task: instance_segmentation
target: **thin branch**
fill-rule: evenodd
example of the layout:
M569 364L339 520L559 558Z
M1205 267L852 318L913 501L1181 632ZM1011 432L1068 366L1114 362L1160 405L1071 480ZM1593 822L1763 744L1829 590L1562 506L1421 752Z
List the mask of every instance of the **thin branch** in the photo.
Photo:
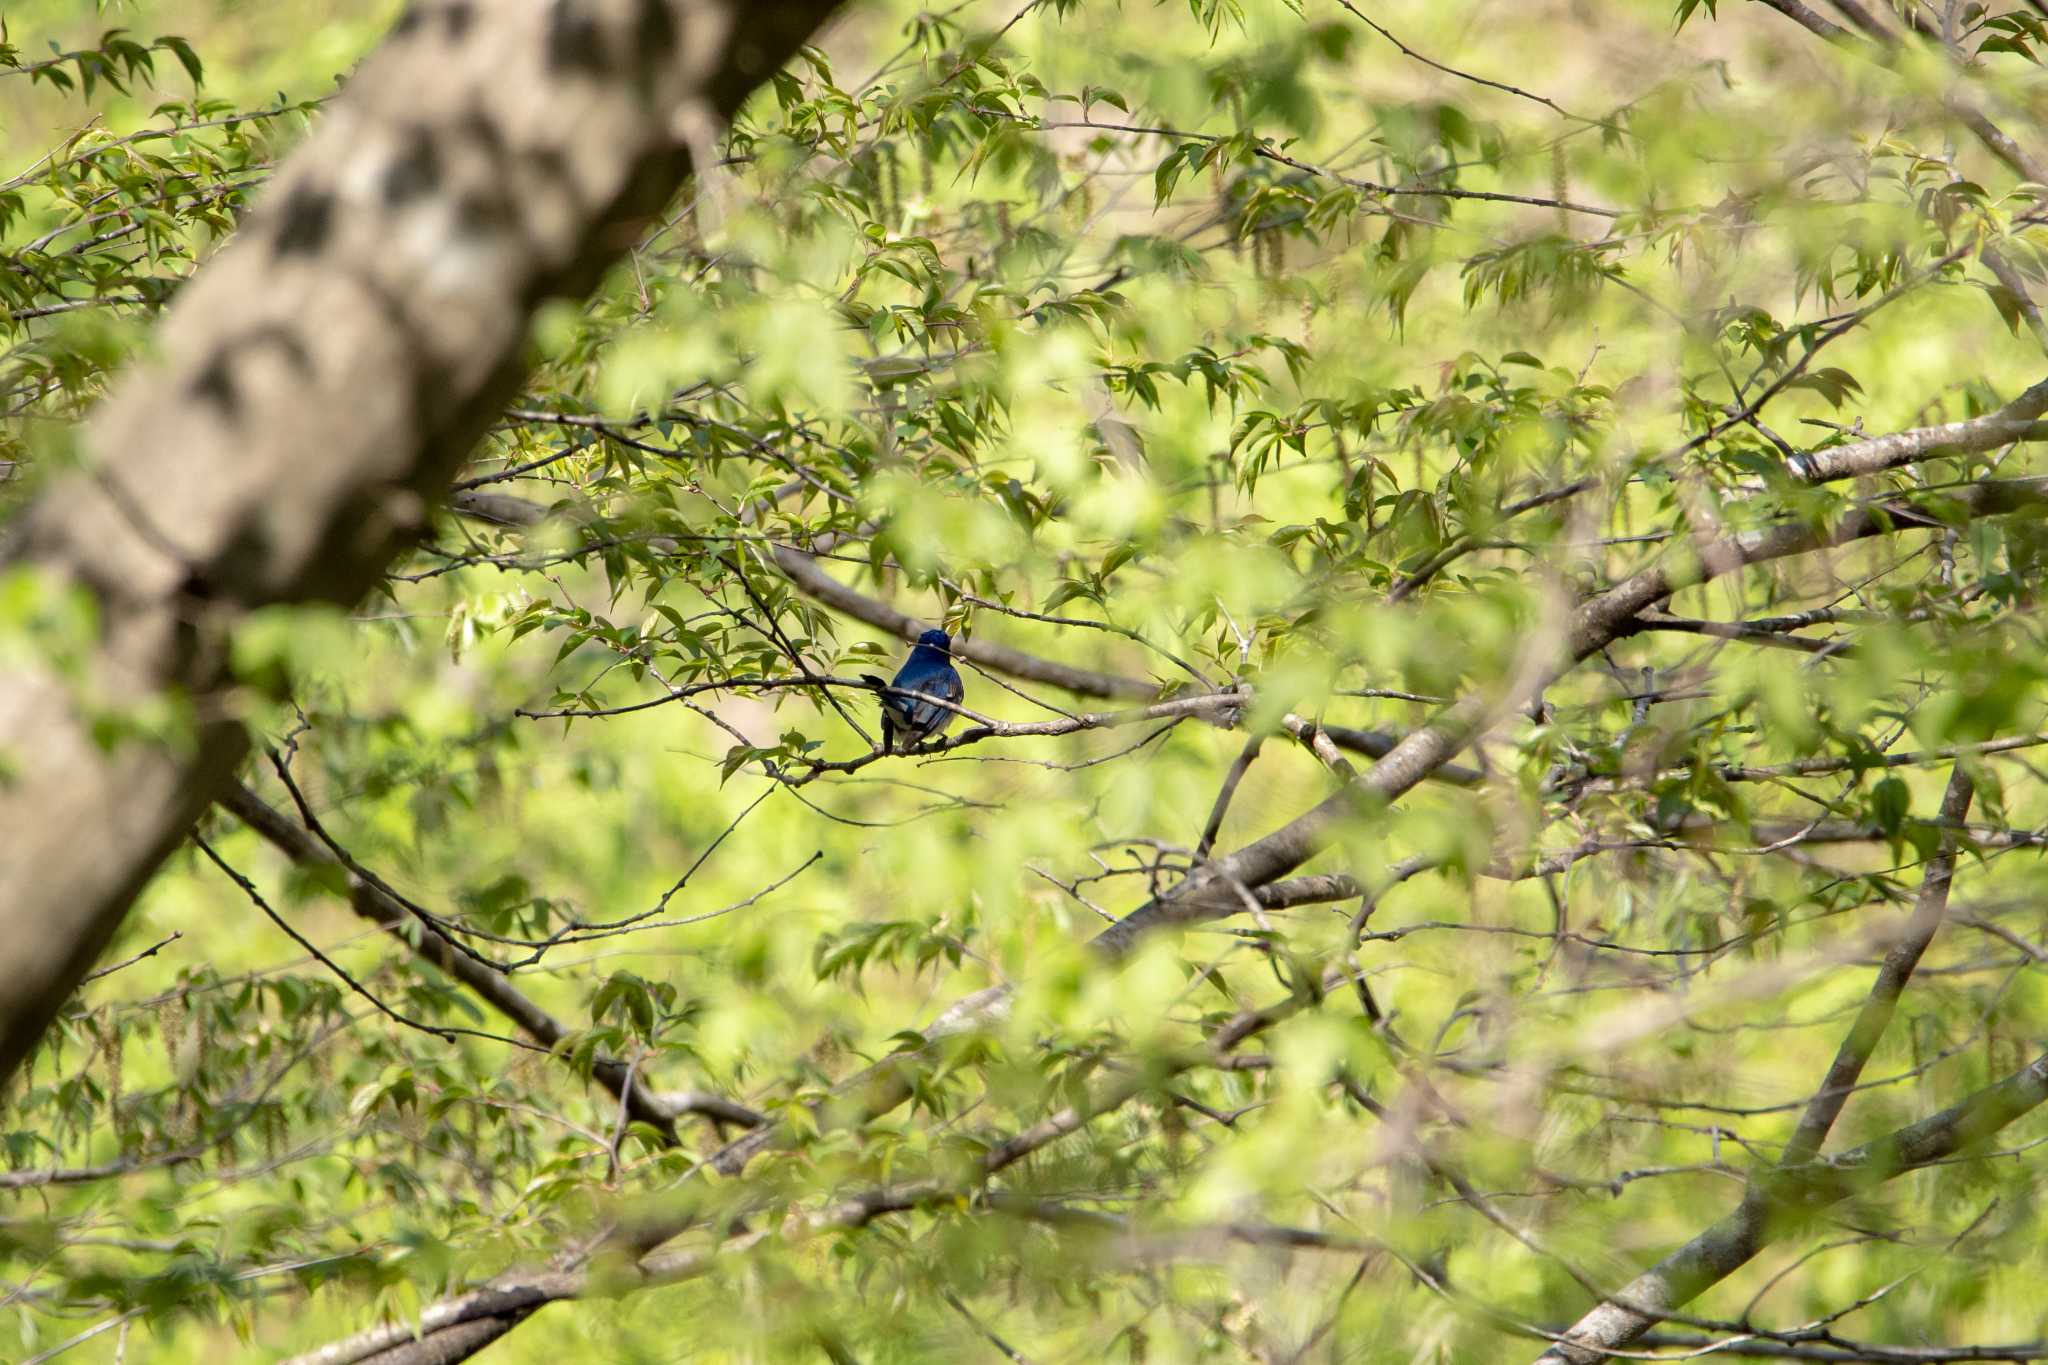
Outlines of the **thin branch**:
M1800 0L1762 0L1766 4L1826 41L1849 47L1860 46L1859 40L1848 30L1830 21Z
M295 929L271 907L252 881L226 862L204 837L194 832L192 841L218 869L239 887L247 898L284 933L378 1011L403 1026L452 1043L458 1036L475 1036L526 1047L532 1046L518 1040L480 1031L429 1024L400 1013L364 986L345 969Z
M167 937L130 957L113 964L95 970L83 978L81 985L93 982L153 956L166 947L182 938L182 931L175 931Z
M1752 1339L1731 1342L1724 1338L1681 1334L1654 1334L1640 1339L1638 1345L1649 1348L1682 1350L1712 1359L1747 1358L1838 1363L1842 1365L1967 1365L1972 1362L2014 1362L2048 1360L2048 1342L1951 1346L1906 1346L1863 1344L1810 1344Z
M0 1172L0 1189L10 1190L94 1183L146 1170L193 1161L205 1155L209 1148L201 1145L151 1157L130 1157L86 1167L64 1168L42 1168Z
M1263 735L1254 735L1248 739L1226 774L1197 843L1195 855L1198 860L1206 859L1212 849L1237 788L1257 756L1263 743Z
M1433 60L1410 48L1385 28L1358 9L1350 0L1338 0L1341 7L1372 29L1406 56L1438 71L1464 81L1519 97L1546 107L1561 116L1581 123L1600 124L1601 120L1588 119L1570 112L1548 98L1509 84L1469 73Z

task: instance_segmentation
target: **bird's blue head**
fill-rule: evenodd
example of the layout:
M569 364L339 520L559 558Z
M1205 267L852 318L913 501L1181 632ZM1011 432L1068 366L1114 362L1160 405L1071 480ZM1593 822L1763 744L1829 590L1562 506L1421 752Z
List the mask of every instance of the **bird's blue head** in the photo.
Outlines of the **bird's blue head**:
M950 638L947 632L941 629L930 629L920 635L917 642L919 647L932 649L942 653L949 652Z

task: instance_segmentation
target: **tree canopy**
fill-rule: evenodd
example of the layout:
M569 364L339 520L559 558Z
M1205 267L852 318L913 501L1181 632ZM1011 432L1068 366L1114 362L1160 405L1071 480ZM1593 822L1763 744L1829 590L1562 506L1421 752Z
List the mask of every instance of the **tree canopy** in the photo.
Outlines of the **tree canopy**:
M0 1107L0 1355L24 1361L1063 1360L1357 1362L1739 1358L1908 1362L2048 1358L2039 1106L2048 1101L2042 573L2048 423L2048 12L2028 3L1432 5L1409 0L1043 0L730 6L705 0L283 4L18 5L0 37L0 736L9 953L42 942L15 887L81 916L52 870L68 857L110 909L111 943L34 1042ZM945 629L966 690L952 725L908 755L883 750L884 683L926 629ZM148 599L152 686L111 689L107 658ZM42 762L50 696L90 740ZM112 526L187 573L137 569ZM307 403L294 371L344 376Z

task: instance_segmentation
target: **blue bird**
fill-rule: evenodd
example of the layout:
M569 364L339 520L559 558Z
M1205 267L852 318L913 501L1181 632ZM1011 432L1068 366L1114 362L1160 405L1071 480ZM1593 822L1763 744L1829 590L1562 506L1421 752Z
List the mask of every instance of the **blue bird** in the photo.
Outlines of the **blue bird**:
M895 691L881 694L883 751L903 754L944 733L958 714L946 706L897 693L919 693L946 702L958 703L965 693L961 677L950 661L950 638L944 630L934 629L923 632L910 656L891 682L885 685L879 677L868 673L862 679L879 688L885 686Z

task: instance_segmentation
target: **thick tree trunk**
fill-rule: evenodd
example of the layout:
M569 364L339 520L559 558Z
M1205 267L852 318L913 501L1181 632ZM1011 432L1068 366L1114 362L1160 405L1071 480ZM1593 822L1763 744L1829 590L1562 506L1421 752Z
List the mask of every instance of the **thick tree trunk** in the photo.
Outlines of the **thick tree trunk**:
M0 1079L12 1074L111 935L135 894L209 801L224 793L246 745L226 665L230 633L249 608L275 603L355 601L424 524L429 504L516 385L528 318L546 297L586 293L687 173L687 144L733 110L825 20L831 0L495 0L416 3L286 165L244 228L180 295L160 333L160 361L129 377L87 427L84 468L61 479L8 531L0 566L91 597L97 624L90 633L0 665Z

